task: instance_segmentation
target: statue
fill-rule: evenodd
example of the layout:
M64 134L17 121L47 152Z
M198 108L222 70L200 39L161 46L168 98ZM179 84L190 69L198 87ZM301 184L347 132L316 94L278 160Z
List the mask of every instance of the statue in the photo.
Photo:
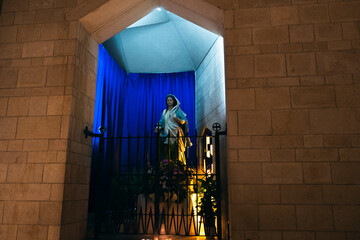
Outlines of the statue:
M162 159L175 160L179 160L182 164L186 165L185 152L186 148L192 146L192 144L188 136L188 121L184 112L180 108L180 102L173 94L169 94L166 98L166 104L167 108L163 110L161 118L158 125L155 129L155 133L160 133L162 140L160 144L160 155Z

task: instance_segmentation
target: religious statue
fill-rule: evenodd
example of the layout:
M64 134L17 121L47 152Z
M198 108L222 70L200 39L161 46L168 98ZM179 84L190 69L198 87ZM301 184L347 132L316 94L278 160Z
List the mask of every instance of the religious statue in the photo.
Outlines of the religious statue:
M180 108L180 102L173 94L169 94L166 98L166 109L163 110L161 118L158 125L155 129L155 132L160 134L162 140L160 145L160 155L162 159L175 160L179 160L182 164L186 165L185 152L186 148L191 146L192 144L188 136L188 121L184 112Z

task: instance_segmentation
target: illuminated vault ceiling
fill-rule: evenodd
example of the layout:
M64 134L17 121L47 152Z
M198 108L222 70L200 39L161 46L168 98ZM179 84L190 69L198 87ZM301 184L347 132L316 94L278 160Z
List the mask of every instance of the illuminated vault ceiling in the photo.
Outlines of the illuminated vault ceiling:
M137 73L155 73L176 72L196 70L214 43L218 36L176 15L161 8L157 8L149 14L102 44L108 50L109 54L115 59L122 68L128 72Z

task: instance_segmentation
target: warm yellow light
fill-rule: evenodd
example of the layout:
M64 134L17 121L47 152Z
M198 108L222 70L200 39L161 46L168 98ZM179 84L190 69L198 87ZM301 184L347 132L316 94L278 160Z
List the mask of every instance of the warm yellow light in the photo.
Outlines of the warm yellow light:
M202 217L198 216L197 206L196 208L197 204L197 200L196 202L197 198L198 200L199 194L193 193L195 194L191 194L191 198L192 204L194 207L194 214L196 223L196 227L197 229L199 225L202 221L201 222L201 218ZM204 228L204 224L201 225L199 236L200 235L204 236L205 234Z

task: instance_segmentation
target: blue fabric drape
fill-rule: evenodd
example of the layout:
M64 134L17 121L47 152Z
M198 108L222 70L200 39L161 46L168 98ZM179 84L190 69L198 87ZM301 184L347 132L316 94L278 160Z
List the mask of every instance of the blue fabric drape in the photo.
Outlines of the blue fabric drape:
M100 44L99 48L95 106L93 131L98 133L98 128L102 125L106 127L105 137L150 136L155 136L154 130L155 126L160 119L163 109L166 108L165 98L170 93L174 94L181 102L180 108L187 114L189 125L189 136L195 136L195 98L194 90L195 84L195 72L167 73L154 74L142 73L132 73L126 74L109 55L104 47ZM103 170L103 176L110 176L120 172L119 166L126 163L135 164L135 160L134 156L139 152L140 157L145 157L146 152L145 148L151 148L149 157L153 158L155 154L155 145L148 140L141 138L131 140L125 139L105 140ZM99 150L99 139L93 138L92 167L92 176L96 176L96 169Z

